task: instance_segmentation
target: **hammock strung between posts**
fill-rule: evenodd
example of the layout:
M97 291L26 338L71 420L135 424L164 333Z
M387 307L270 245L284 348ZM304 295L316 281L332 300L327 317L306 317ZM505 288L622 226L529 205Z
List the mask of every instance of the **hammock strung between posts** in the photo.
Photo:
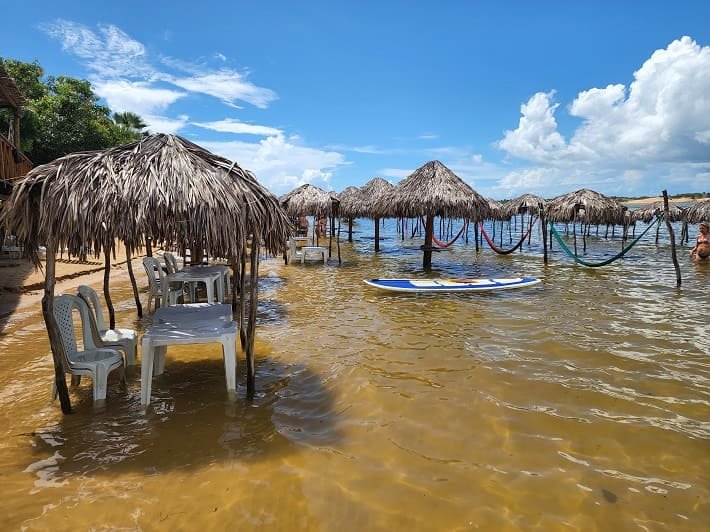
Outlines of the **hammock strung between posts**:
M497 253L503 255L509 254L513 252L519 248L523 243L530 233L532 229L537 221L536 217L533 222L530 226L527 231L513 247L507 250L502 249L496 245L486 232L482 222L479 222L479 227L483 236L491 248Z
M663 218L663 215L659 215L653 222L649 224L645 230L633 241L619 253L611 258L601 262L594 263L586 261L571 251L557 231L552 222L548 222L552 233L560 246L575 262L584 266L591 267L599 267L607 265L617 260L625 255L632 247L636 245L645 234L657 223Z
M435 244L441 248L447 248L453 244L463 233L467 226L467 222L465 220L461 229L455 237L451 241L447 242L443 242L439 241L436 237L432 235L432 240Z

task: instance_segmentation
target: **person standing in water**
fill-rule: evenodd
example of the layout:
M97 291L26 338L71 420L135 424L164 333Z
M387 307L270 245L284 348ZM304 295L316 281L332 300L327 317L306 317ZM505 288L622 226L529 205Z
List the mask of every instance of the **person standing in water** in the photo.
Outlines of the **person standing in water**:
M710 261L710 227L708 223L704 222L699 225L699 233L696 239L696 244L689 252L690 256L696 261Z

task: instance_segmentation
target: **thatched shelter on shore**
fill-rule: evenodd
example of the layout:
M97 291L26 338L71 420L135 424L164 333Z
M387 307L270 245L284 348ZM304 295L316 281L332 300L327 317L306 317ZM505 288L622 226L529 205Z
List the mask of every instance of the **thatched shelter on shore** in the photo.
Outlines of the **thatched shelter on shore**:
M431 261L434 221L435 216L480 220L489 215L488 202L453 172L439 161L431 161L416 170L408 177L396 185L390 195L372 207L371 215L379 217L394 217L425 218L425 235L423 265L424 270L431 270Z
M42 304L54 360L56 381L64 412L71 410L62 364L63 348L53 314L55 256L58 250L67 248L71 254L78 255L83 251L104 252L106 259L104 291L113 327L113 308L108 288L111 251L117 238L125 244L130 262L130 254L143 244L146 237L168 242L188 242L190 246L230 260L240 283L240 325L247 361L247 387L249 394L254 392L254 336L258 290L258 250L262 241L270 251L284 249L290 230L289 221L275 197L257 182L253 175L236 164L177 136L157 134L108 150L71 154L34 169L16 185L0 216L0 224L25 244L26 253L39 266L38 251L40 244L46 245L45 293ZM247 251L249 243L251 289L248 297L244 289ZM245 314L247 305L249 310L248 320Z
M384 179L379 177L375 177L364 185L362 186L359 196L360 200L357 208L358 216L372 219L374 223L374 228L375 252L380 252L380 238L379 233L380 217L377 210L377 205L381 203L387 203L394 189L393 185Z

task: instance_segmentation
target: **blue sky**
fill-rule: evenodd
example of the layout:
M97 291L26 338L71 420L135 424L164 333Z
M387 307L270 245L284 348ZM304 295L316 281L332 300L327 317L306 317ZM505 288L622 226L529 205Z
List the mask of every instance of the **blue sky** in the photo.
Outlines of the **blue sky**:
M429 160L439 159L485 196L503 199L529 192L549 197L584 187L615 195L657 195L664 187L670 194L710 190L710 2L564 2L408 2L404 1L202 2L61 2L0 0L3 17L0 57L39 62L48 75L67 75L88 79L111 110L138 112L153 132L177 133L251 170L263 184L279 195L307 182L336 191L380 177L395 183Z

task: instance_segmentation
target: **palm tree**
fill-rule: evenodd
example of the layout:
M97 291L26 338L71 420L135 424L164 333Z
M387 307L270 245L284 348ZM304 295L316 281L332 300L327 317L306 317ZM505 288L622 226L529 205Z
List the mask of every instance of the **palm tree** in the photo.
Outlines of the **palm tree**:
M136 133L142 133L145 128L147 128L147 125L138 114L126 111L128 112L115 112L113 118L116 124L129 130Z

